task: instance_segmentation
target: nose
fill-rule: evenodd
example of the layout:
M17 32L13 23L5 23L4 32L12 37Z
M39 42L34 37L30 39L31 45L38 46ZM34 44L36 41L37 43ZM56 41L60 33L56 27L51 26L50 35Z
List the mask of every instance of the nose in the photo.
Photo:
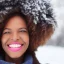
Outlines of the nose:
M19 40L19 36L18 33L14 33L11 35L11 39L14 41L18 41Z

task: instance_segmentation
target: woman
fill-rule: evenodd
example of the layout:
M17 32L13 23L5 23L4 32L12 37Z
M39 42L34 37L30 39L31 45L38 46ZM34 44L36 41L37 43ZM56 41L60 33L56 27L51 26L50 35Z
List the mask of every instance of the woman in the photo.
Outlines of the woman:
M31 1L27 0L16 0L12 1L8 0L10 1L4 1L0 2L1 6L0 4L0 64L8 64L12 63L19 64L40 64L40 63L37 59L34 52L36 51L39 46L44 44L51 36L53 34L55 25L56 23L53 17L52 13L52 9L50 8L50 4L47 2L43 0L29 0Z

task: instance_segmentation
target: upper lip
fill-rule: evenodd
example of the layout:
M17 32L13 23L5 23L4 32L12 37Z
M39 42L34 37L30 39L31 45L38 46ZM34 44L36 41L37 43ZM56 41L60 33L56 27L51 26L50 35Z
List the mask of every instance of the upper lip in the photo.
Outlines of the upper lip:
M23 45L23 43L16 42L12 42L9 44L8 45L14 44L18 44Z

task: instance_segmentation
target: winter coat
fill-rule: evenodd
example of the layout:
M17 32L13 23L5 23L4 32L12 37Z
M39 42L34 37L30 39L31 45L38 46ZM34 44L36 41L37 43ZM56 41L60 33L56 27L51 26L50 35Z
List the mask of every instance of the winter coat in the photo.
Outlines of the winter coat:
M26 55L25 58L24 62L25 60L25 62L21 64L40 64L37 59L34 53L31 57L31 55ZM6 62L4 59L4 58L1 54L0 59L0 64L16 64L14 63Z
M33 59L31 55L26 55L24 62L25 61L24 63L21 64L33 64ZM16 64L14 63L7 62L5 61L3 56L0 56L0 64Z

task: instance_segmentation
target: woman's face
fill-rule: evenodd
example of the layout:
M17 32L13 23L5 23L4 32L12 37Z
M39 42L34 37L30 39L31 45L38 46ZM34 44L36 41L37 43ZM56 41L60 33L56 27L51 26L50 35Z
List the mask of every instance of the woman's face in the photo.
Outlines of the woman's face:
M29 45L29 36L26 24L24 20L19 16L16 16L10 19L9 20L5 27L3 32L1 42L2 40L2 46L7 55L12 58L18 58L22 56L26 51Z

